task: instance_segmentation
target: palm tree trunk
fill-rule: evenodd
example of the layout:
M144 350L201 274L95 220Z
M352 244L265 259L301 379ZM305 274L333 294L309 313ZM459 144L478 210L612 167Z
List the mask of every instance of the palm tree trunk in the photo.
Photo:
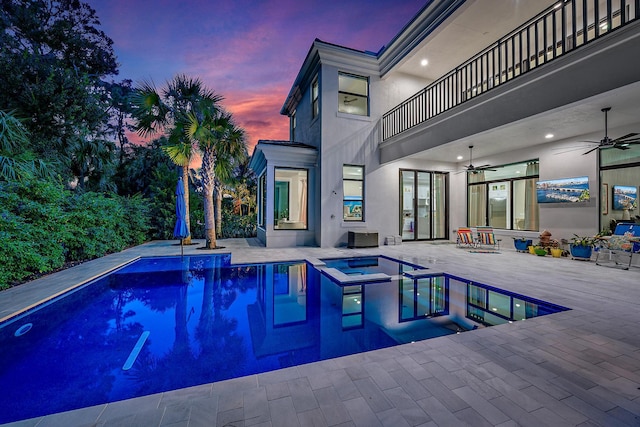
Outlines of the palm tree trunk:
M202 179L204 198L204 211L205 233L206 240L205 247L209 249L216 249L216 243L215 225L214 214L213 193L214 185L214 156L213 149L203 149L202 170Z
M218 236L221 236L222 218L222 185L217 181L215 196L216 208L216 231Z
M186 221L187 229L190 233L189 196L189 177L188 175L189 165L188 163L182 166L182 174L184 189L184 198L186 210ZM191 245L191 234L182 241L184 245Z

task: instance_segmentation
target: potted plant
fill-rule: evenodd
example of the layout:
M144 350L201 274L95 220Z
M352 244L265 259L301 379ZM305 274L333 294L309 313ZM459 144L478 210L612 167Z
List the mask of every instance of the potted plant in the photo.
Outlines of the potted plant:
M535 254L539 256L545 256L547 255L547 251L544 247L540 246L536 246L534 250Z
M570 250L572 257L572 259L587 260L591 259L592 250L596 239L593 237L579 236L574 233L574 237L571 239Z
M513 237L515 249L519 252L526 252L528 251L528 247L532 245L532 241L533 240L522 237Z

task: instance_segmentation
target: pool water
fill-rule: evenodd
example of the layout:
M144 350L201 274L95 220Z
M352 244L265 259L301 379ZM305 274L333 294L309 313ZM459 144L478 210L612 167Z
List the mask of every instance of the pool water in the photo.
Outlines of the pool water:
M139 260L0 325L0 381L4 391L0 396L0 423L12 421L257 373L406 343L565 310L559 306L525 297L445 274L423 277L403 276L388 282L339 286L306 261L258 264L232 265L228 255L148 258ZM368 258L351 260L351 265L358 269L374 262ZM377 264L393 264L393 259L378 257ZM397 261L391 272L406 271Z
M331 258L322 260L327 267L334 268L348 275L358 275L378 273L384 273L390 275L400 275L405 272L424 268L411 263L405 262L384 256L365 256L354 258Z

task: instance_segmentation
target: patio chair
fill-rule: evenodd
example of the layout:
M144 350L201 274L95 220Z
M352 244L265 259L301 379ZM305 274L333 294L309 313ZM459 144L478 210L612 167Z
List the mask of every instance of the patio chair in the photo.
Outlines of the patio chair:
M621 265L617 258L621 255L630 257L624 269L628 270L631 266L633 255L640 254L640 225L629 223L619 223L616 227L612 236L606 236L598 241L596 248L597 249L595 263L600 266L599 261L602 254L609 254L609 259L614 261L616 265Z
M477 232L478 236L477 241L479 245L491 247L494 249L499 249L499 244L500 246L501 239L497 239L493 231L493 227L483 226L477 226Z
M471 228L465 227L460 227L457 231L457 241L456 243L457 247L471 247L475 248L477 246L477 242L474 238Z

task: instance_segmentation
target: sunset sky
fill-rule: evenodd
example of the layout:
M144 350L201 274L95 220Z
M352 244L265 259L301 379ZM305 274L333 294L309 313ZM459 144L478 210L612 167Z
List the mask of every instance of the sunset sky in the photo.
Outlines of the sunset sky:
M224 97L223 106L234 114L239 125L247 131L249 147L253 147L259 139L288 139L288 117L280 115L280 110L314 38L355 49L377 52L392 39L429 0L182 0L85 0L95 9L105 31L114 41L114 49L118 59L120 73L116 80L131 79L135 84L150 79L159 87L179 73L201 78L206 85Z

